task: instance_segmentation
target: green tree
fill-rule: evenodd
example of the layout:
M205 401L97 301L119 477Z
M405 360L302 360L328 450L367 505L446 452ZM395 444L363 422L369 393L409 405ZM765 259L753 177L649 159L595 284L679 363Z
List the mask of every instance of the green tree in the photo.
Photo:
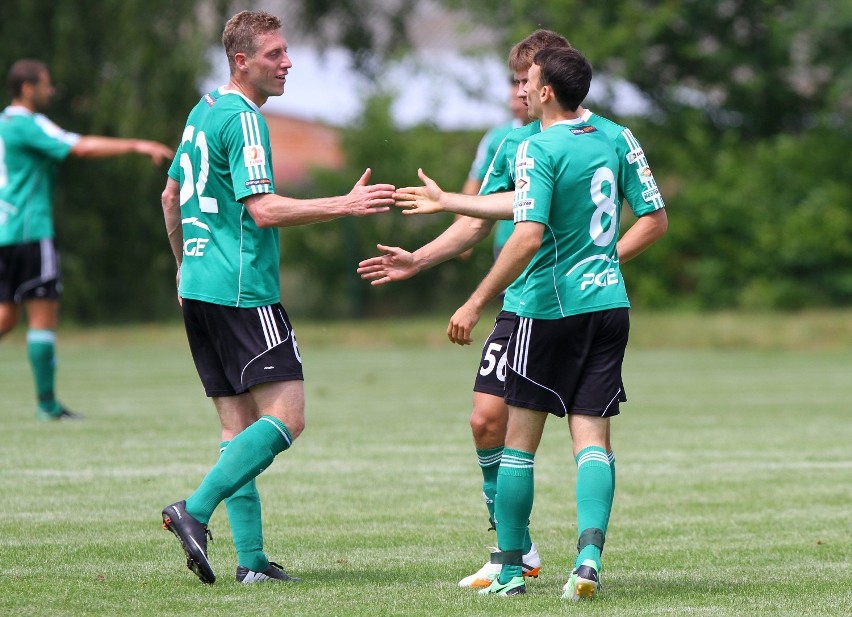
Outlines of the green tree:
M177 144L188 109L198 100L200 82L209 72L208 51L220 35L226 2L218 0L13 0L0 3L0 65L4 73L17 58L32 57L48 63L57 92L48 115L64 128L83 134L154 139L169 144ZM159 199L167 169L153 167L148 159L133 157L91 161L69 159L60 168L55 203L57 242L61 250L65 290L62 310L67 317L82 321L147 320L174 314L174 262L166 242Z

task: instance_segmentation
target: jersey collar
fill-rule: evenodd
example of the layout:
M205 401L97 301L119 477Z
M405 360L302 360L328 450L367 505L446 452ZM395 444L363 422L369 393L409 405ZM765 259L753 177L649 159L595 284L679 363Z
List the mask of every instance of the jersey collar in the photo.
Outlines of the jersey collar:
M256 112L260 111L258 106L252 101L239 91L229 89L225 86L220 86L218 89L219 94L222 95L233 94L238 96L245 100Z
M11 115L29 116L35 113L23 106L19 105L8 105L3 111L4 114Z

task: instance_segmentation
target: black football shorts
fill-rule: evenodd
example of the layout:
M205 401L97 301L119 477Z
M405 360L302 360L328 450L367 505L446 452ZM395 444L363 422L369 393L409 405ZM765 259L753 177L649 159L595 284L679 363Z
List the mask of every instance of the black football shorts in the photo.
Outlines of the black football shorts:
M302 364L293 330L286 312L280 303L254 308L232 307L183 298L182 305L185 325L191 353L207 396L213 397L243 394L253 386L266 382L303 380Z
M517 317L507 352L506 404L529 409L543 411L562 417L568 414L576 414L609 417L619 414L619 403L627 401L622 379L622 365L629 334L629 311L625 307L548 320Z

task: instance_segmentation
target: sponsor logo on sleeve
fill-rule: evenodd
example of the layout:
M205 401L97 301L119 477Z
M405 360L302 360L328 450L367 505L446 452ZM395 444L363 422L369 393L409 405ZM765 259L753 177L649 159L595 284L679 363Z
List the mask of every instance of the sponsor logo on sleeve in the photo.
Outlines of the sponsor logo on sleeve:
M636 161L644 156L644 153L642 149L638 149L630 151L626 155L626 160L628 164L632 164L636 162Z
M527 220L527 210L534 209L535 205L535 200L531 198L527 199L516 200L513 204L513 220L516 222L521 222Z
M530 182L529 178L523 177L518 179L515 188L517 190L524 191L528 189Z
M515 170L529 169L534 169L535 159L527 157L517 160L515 164Z
M659 192L658 188L654 187L654 188L647 190L642 193L642 197L644 201L649 202L656 198L660 196L660 192Z
M256 186L264 186L271 185L271 180L267 178L262 178L258 179L249 180L245 182L245 186L248 188Z
M243 147L244 159L244 163L247 168L255 166L265 165L266 161L265 152L262 146L258 145L252 145Z
M646 183L652 182L654 180L652 172L650 167L646 166L642 168L637 170L637 173L641 182Z

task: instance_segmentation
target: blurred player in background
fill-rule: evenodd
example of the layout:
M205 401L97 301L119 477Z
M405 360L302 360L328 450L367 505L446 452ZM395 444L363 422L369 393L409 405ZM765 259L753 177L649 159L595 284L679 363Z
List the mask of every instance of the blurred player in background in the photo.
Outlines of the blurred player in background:
M20 307L24 306L28 320L27 347L34 380L37 399L36 418L42 420L65 420L80 419L81 415L70 411L60 403L55 394L56 355L55 346L61 288L59 260L54 241L52 197L57 166L67 157L100 158L136 153L150 157L156 165L174 155L170 147L154 141L81 135L63 130L39 112L46 110L54 93L49 70L42 61L22 58L11 66L7 81L12 103L0 113L0 336L12 330L18 322Z
M423 270L443 262L470 248L487 236L495 219L512 219L515 178L515 154L523 140L541 131L540 121L535 121L511 132L503 141L493 160L478 196L445 192L420 170L424 186L400 188L395 194L399 204L412 214L451 212L463 215L438 237L412 253L398 247L378 245L382 255L362 261L358 269L359 275L376 285L409 278ZM506 291L503 306L483 347L480 366L475 377L473 407L470 422L477 456L483 477L482 492L493 528L497 475L505 445L508 409L504 399L507 364L506 354L524 281L520 276ZM580 106L577 111L585 122L600 129L612 140L622 163L617 179L619 196L626 198L637 219L618 241L617 249L620 262L625 263L639 254L666 232L667 220L663 202L641 146L629 130ZM535 54L546 47L570 48L568 40L552 31L538 30L514 46L509 55L509 66L518 85L517 96L526 102L528 72ZM477 571L459 582L459 586L481 588L490 586L499 573L502 565L488 561ZM524 576L538 576L542 560L527 530L524 541L522 564ZM608 440L607 452L615 488L615 457Z
M389 210L394 186L385 184L368 185L369 168L346 196L302 200L276 195L268 127L259 109L269 97L282 95L291 63L280 19L265 12L243 11L233 16L225 26L222 39L230 70L229 84L204 95L189 114L177 154L171 166L162 201L168 237L178 266L179 293L190 349L205 392L212 399L221 423L221 457L188 498L168 506L162 512L164 527L175 534L183 546L189 568L205 583L214 583L215 576L207 556L207 525L217 505L225 501L238 559L236 581L243 583L294 580L278 565L269 561L263 550L261 503L254 479L301 434L305 423L302 363L290 321L280 301L279 227L316 223L346 216L365 216Z
M467 179L464 184L461 193L469 195L475 195L479 193L484 179L487 174L492 160L506 136L513 130L527 124L530 120L525 103L516 95L517 85L510 79L509 88L509 110L512 116L511 120L486 132L479 144ZM499 220L494 222L493 235L493 256L495 260L512 231L514 226L512 220Z

